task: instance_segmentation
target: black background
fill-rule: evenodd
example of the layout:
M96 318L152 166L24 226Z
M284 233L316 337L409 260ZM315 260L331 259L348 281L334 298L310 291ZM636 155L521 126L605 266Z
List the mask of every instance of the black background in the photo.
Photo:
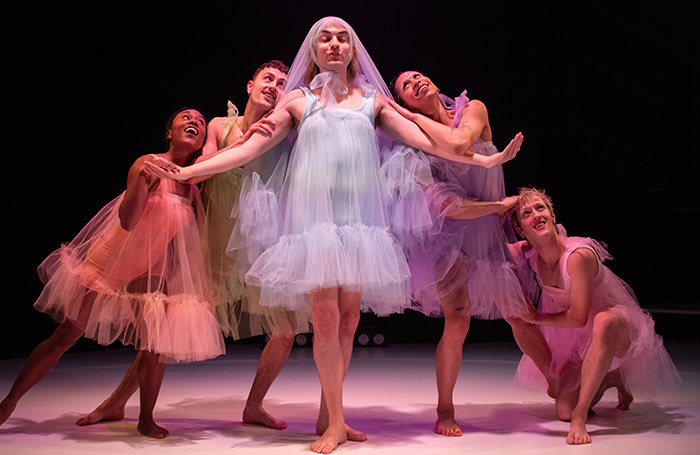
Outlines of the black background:
M321 17L335 14L350 22L387 81L403 70L418 69L429 75L445 94L456 95L464 89L488 106L496 146L503 147L518 130L526 134L523 149L515 161L506 165L506 188L510 194L525 184L545 188L554 200L558 218L572 235L590 236L607 243L615 259L608 265L634 288L643 307L700 312L698 252L698 168L700 109L697 11L671 3L647 5L639 2L474 2L455 7L442 2L234 2L140 2L123 1L24 6L5 15L4 48L5 203L4 229L7 246L3 304L7 309L0 334L3 358L24 356L56 327L54 322L31 307L41 288L34 268L63 241L69 241L101 207L124 190L128 166L141 154L164 151L163 126L171 111L183 106L197 107L208 118L225 114L228 99L243 109L246 98L245 84L260 63L277 58L290 65L310 26ZM395 342L437 340L441 322L410 314L376 322L365 317L363 324L379 323ZM688 314L661 327L666 337L697 337ZM474 325L472 338L510 339L501 321ZM80 342L75 349L97 349L93 342Z

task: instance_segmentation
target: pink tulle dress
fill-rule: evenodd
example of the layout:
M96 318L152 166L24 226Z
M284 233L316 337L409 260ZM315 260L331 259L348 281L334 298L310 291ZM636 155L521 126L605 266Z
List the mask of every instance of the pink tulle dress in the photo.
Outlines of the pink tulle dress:
M80 232L73 240L54 252L39 266L38 272L45 286L34 307L50 315L59 323L68 320L85 330L85 336L105 345L117 341L159 354L162 362L183 362L198 361L216 357L224 353L223 338L214 314L214 301L212 297L210 276L202 255L200 233L203 227L199 222L202 209L197 188L189 185L185 186L169 180L161 180L157 188L149 190L142 216L132 230L126 231L121 226L118 212L124 193L105 206Z
M450 209L459 206L462 198L477 201L498 201L505 196L503 169L500 165L489 169L479 166L456 163L432 156L427 156L433 181L423 185L423 193L431 218L431 225L425 232L419 244L412 242L409 248L412 293L415 302L413 308L429 316L439 316L443 314L441 300L454 293L468 288L462 307L473 317L488 319L520 316L527 311L527 303L510 258L508 243L514 240L512 228L500 215L492 214L469 220L458 220L446 218ZM468 105L469 101L464 91L454 103L444 96L443 101L447 107L456 109L454 127L459 125L462 110ZM498 151L492 142L479 139L469 150L489 157ZM429 182L425 177L418 177L422 182Z
M568 237L560 225L559 231L565 246L565 251L560 260L560 265L564 289L541 284L542 292L538 313L556 313L569 309L571 296L570 281L567 271L567 263L571 254L578 249L585 248L595 252L598 259L598 273L594 280L594 288L588 323L582 328L564 328L541 325L541 329L552 351L552 375L558 378L566 364L581 364L592 339L593 321L597 314L604 311L613 311L623 316L627 322L632 343L623 357L614 357L610 370L619 369L626 387L635 395L648 396L654 394L661 386L674 384L680 380L678 373L663 345L662 339L654 331L654 322L648 312L640 307L630 287L601 262L612 258L604 245L590 238ZM537 390L545 390L547 386L543 376L529 357L523 355L516 374L515 384ZM522 242L515 247L520 251L516 256L516 263L527 264L537 273L537 253L533 248L523 254L521 246L526 242Z

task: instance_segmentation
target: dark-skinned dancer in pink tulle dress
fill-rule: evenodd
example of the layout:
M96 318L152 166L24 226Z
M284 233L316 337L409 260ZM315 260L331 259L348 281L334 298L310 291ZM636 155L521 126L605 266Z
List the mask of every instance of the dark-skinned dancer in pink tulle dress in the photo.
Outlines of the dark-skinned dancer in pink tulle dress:
M129 171L126 190L101 210L81 231L76 238L50 255L38 268L45 286L34 307L52 316L60 324L54 333L33 350L7 396L0 405L0 423L6 421L22 396L52 370L64 352L83 335L105 345L118 341L135 347L141 354L138 370L141 408L137 428L139 432L154 438L165 438L169 432L155 423L152 413L159 393L166 363L202 361L224 354L223 337L215 317L210 275L201 252L200 232L203 227L202 206L196 186L151 176L144 168L144 163L159 157L183 164L189 163L201 149L206 137L206 121L196 109L185 109L175 113L166 126L167 152L157 155L145 155L136 160Z

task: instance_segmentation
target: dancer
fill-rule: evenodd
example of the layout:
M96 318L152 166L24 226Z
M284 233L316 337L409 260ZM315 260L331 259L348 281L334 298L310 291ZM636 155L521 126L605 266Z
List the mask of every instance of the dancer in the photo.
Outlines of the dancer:
M321 437L310 445L314 452L329 453L347 439L364 440L366 435L345 425L342 406L342 384L350 361L353 339L361 309L384 315L401 311L409 305L408 266L396 239L389 233L386 220L386 192L379 178L379 166L374 125L378 126L392 137L429 153L436 153L462 162L495 165L515 155L515 147L494 157L455 155L438 149L417 126L400 116L387 102L388 91L376 68L351 27L343 19L328 17L317 22L310 30L291 68L285 87L286 94L270 117L277 125L270 137L255 134L243 145L225 151L206 161L184 168L162 161L152 164L153 171L182 180L223 171L247 163L280 141L295 127L298 137L290 158L279 200L282 229L278 241L263 251L246 275L247 281L261 287L262 304L311 311L314 330L314 357L322 387L322 403L316 428ZM374 96L378 88L383 96Z
M34 307L52 316L60 325L51 336L34 349L5 399L0 404L0 424L9 417L21 397L53 368L63 353L84 335L106 345L117 340L134 346L141 354L136 370L141 406L137 430L153 438L165 438L169 432L155 423L152 415L164 373L164 362L188 362L208 359L224 354L224 343L213 310L209 273L201 253L198 216L202 209L196 187L152 176L145 168L145 163L157 158L170 160L185 165L202 149L206 134L206 124L202 115L194 109L184 109L173 114L166 127L167 151L159 155L148 155L138 158L130 168L125 192L103 208L73 240L49 256L38 269L45 286Z
M436 350L436 374L438 394L437 417L434 432L447 436L462 436L462 431L454 416L453 394L462 360L462 348L470 326L471 317L488 319L503 318L511 325L515 339L522 351L532 357L544 375L548 374L551 353L538 327L522 320L522 315L534 311L522 292L521 285L512 267L508 243L512 228L504 229L504 213L517 201L517 197L506 197L502 166L489 168L459 165L438 157L428 157L433 181L423 188L434 222L424 244L410 255L411 283L416 309L428 316L444 316L444 329ZM390 85L399 105L394 107L404 116L417 124L431 136L439 146L458 154L468 149L487 156L498 152L492 141L492 132L486 107L481 101L468 99L465 91L454 101L442 95L430 78L417 71L406 71L398 75ZM550 393L554 394L554 381L550 379Z
M263 408L262 403L271 385L282 369L292 348L295 334L310 331L309 314L259 306L259 290L243 283L243 275L235 268L237 259L226 252L236 219L231 217L232 209L238 198L244 177L254 169L264 181L268 178L274 164L258 159L246 166L246 170L237 168L215 175L203 182L202 193L207 219L207 243L205 259L209 260L214 283L217 317L225 335L240 339L265 334L270 336L258 362L256 375L243 411L242 422L250 424L260 424L275 429L287 428L286 422L271 415ZM248 98L243 116L239 116L236 107L229 101L227 117L215 117L209 122L207 137L200 161L216 154L219 149L244 143L254 132L268 136L275 126L267 117L279 97L288 69L281 61L273 60L260 64L247 84ZM137 357L116 390L90 414L76 421L78 425L89 425L105 420L121 420L124 416L124 409L128 400L138 388L136 370L141 357Z
M627 411L636 393L652 393L660 386L678 382L679 376L659 336L654 333L654 323L649 314L640 307L628 285L601 263L612 258L604 245L590 238L568 237L560 224L555 226L555 216L550 198L541 191L531 188L522 188L512 214L516 230L525 240L511 245L515 257L522 264L528 264L534 271L542 289L542 296L537 312L527 316L528 320L540 326L552 350L552 370L559 380L556 407L558 417L563 420L571 420L571 426L565 442L569 444L583 444L592 442L585 426L591 407L598 402L607 388L616 387L618 394L618 409ZM521 384L536 386L542 382L541 376L533 367L530 359L524 355L518 368L516 380Z

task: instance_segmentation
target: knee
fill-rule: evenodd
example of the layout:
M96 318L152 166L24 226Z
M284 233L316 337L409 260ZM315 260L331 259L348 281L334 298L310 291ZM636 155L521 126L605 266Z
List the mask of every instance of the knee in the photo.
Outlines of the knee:
M60 351L64 351L73 346L82 335L83 331L76 326L69 322L63 322L55 331L51 337L47 340L50 347L52 349Z
M464 312L451 312L445 314L445 320L443 334L444 337L459 339L465 339L470 327L470 316Z
M607 312L602 312L594 315L593 326L593 335L594 339L602 339L607 340L614 337L620 326L621 321L621 317L613 313Z

